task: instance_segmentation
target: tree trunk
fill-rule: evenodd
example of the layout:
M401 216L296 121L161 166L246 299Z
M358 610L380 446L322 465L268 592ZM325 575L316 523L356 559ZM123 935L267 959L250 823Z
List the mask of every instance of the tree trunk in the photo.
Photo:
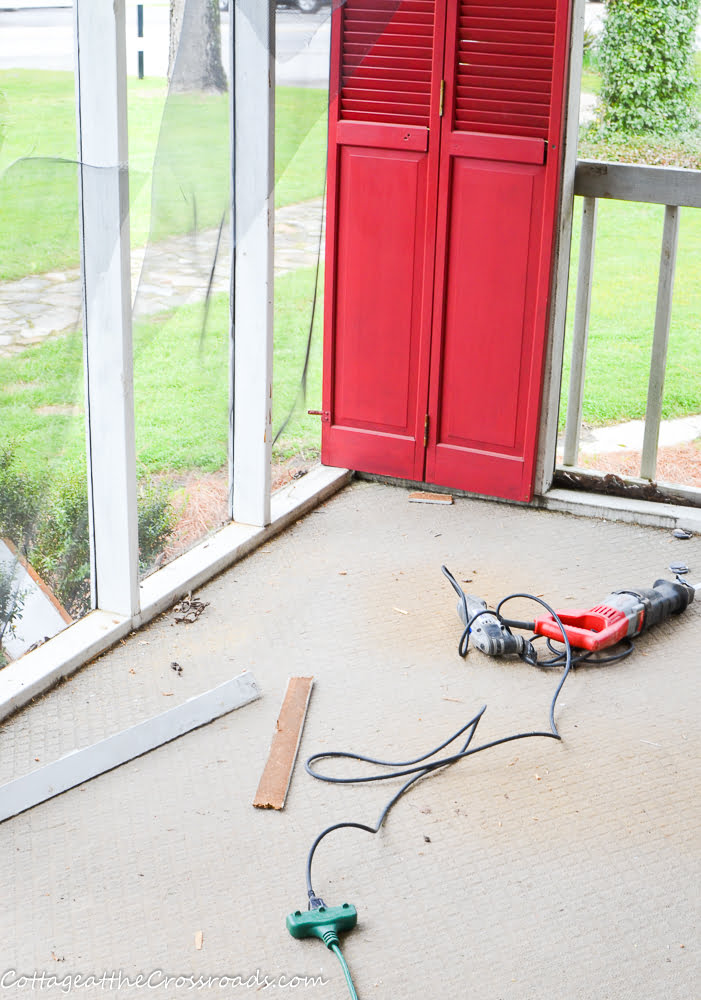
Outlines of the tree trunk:
M170 0L170 44L168 76L172 92L202 91L209 92L226 92L227 81L222 62L220 19L218 0Z

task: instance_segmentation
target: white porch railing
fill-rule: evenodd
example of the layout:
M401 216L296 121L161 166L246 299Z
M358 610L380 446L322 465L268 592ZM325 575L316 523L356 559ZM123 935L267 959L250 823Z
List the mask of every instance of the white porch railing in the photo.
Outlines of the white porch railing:
M640 478L652 481L656 479L657 457L675 273L680 207L701 208L701 172L692 170L579 160L576 167L574 193L583 198L583 208L570 375L563 461L563 467L577 466L584 387L598 199L602 198L665 205L665 214L659 271L656 313L651 357L640 472Z

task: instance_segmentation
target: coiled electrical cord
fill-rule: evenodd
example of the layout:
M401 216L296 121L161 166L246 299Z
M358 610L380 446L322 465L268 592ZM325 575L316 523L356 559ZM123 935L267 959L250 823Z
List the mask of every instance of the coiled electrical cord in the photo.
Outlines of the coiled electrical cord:
M535 623L505 618L500 613L501 607L512 598L523 597L537 601L547 607L539 598L526 594L513 594L506 597L498 604L495 611L486 608L469 617L466 595L451 572L443 565L441 569L460 599L466 624L458 644L458 653L465 659L469 646L469 639L474 622L482 615L490 615L496 617L500 623L508 628L515 628L532 631ZM628 656L633 650L633 642L629 639L625 639L619 644L624 647L617 652L605 655L594 651L582 651L576 656L570 653L569 663L573 666L589 661L591 665L602 665L619 661ZM558 650L552 643L552 639L546 638L547 646L555 656L547 661L521 653L521 658L530 664L545 668L563 666L568 662L567 646L564 650ZM531 635L528 645L545 636ZM558 625L562 627L558 619Z
M317 848L330 833L342 829L358 829L374 835L378 833L393 806L415 782L432 773L482 751L514 741L536 737L562 739L555 720L556 704L569 673L576 664L587 662L593 665L611 663L623 659L632 652L633 644L628 638L620 651L603 656L592 651L582 651L575 657L565 627L557 614L542 598L526 593L513 593L502 599L493 612L484 607L469 617L467 597L451 573L443 565L442 570L461 600L462 618L466 624L458 644L458 652L464 658L467 654L472 626L481 615L490 615L498 620L502 636L509 636L510 627L534 631L535 623L507 619L500 613L505 604L515 599L525 599L537 603L551 615L562 636L563 649L558 649L550 638L546 638L547 646L553 656L548 659L539 658L533 644L534 640L546 637L538 635L516 643L518 654L524 661L542 668L564 668L549 705L549 730L521 732L474 746L472 743L487 706L483 706L467 723L442 743L423 755L404 761L389 761L351 752L325 751L310 755L304 767L313 778L333 784L366 783L404 777L409 777L383 808L374 826L352 821L339 822L326 827L315 839L309 851L306 864L306 880L309 911L315 911L314 924L308 932L320 937L334 953L340 962L352 1000L358 999L348 966L339 947L335 924L337 909L328 910L325 903L315 892L312 879L312 865ZM320 772L314 768L318 761L335 758L352 760L385 768L385 773L344 777L334 777ZM466 733L466 738L457 752L437 757L443 751ZM353 908L353 924L338 924L339 929L348 929L354 925L355 913ZM341 920L348 904L343 904Z
M563 655L563 674L551 699L549 711L549 730L522 732L474 746L470 746L480 721L486 710L486 704L459 730L438 746L418 757L404 761L389 761L350 752L325 751L310 755L305 764L306 771L316 779L334 784L366 783L409 776L409 780L392 796L383 809L375 826L350 821L335 823L325 828L317 837L310 848L306 865L306 882L310 910L325 905L313 888L312 866L315 853L322 840L337 829L358 829L373 834L379 832L391 808L417 780L429 774L482 751L517 740L539 737L561 739L555 720L555 708L559 695L573 665L572 649L564 627L556 613L545 601L533 595L517 593L505 597L497 607L497 613L506 602L516 598L525 598L536 602L552 615L561 632L565 649ZM319 760L344 758L387 768L387 773L346 777L335 777L318 772L314 766ZM436 759L432 759L466 732L468 736L458 752ZM466 631L469 637L469 622Z
M576 666L582 663L588 663L592 666L603 665L619 661L627 657L633 652L634 644L630 638L624 638L619 644L622 648L617 652L603 655L594 651L584 651L572 658L572 666ZM565 661L565 651L556 649L551 638L546 638L546 643L549 650L555 654L553 658L546 660L538 659L535 665L542 668L549 668L561 666ZM536 635L531 638L532 641L543 638L543 636Z

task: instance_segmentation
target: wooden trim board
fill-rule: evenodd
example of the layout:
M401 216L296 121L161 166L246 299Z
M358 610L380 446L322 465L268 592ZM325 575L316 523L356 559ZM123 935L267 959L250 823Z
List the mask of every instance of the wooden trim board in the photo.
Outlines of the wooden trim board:
M421 491L410 493L408 498L409 502L424 503L444 505L453 505L453 498L451 494Z
M292 774L298 751L314 680L314 677L294 677L289 680L287 689L277 722L269 754L253 803L255 807L281 810L284 806Z
M260 697L260 691L252 675L246 671L216 688L194 697L162 714L131 727L88 747L77 750L49 764L12 781L0 787L0 822L5 820L176 738Z

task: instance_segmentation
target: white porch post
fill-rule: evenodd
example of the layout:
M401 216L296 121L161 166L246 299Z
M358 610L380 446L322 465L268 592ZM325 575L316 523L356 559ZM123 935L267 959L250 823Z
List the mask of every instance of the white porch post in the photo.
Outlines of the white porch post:
M274 154L275 26L274 0L235 0L231 14L232 148L233 190L232 221L234 248L232 322L232 454L230 463L233 498L232 515L236 521L262 526L270 523L271 446L272 426Z
M572 0L568 88L565 124L565 145L562 177L548 342L543 379L543 397L534 488L535 494L545 494L551 488L555 469L567 306L570 256L574 203L574 186L578 139L585 11L585 0Z
M96 607L130 617L139 610L138 563L138 533L136 499L130 283L129 193L127 159L125 0L75 0L76 79L81 253L83 286L86 413L93 602Z

